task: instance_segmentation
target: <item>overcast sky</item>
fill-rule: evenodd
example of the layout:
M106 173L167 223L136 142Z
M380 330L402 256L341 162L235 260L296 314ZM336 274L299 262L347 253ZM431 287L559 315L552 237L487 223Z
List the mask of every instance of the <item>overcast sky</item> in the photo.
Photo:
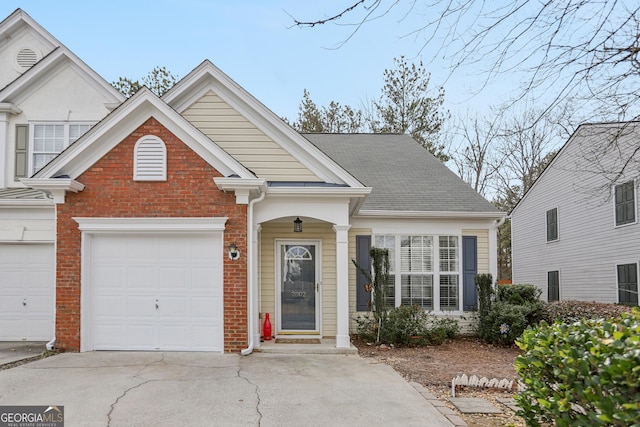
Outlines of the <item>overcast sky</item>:
M432 73L431 85L444 85L446 105L454 114L466 114L467 109L482 111L490 105L499 103L509 91L517 89L516 84L505 81L484 91L480 96L471 96L481 80L471 70L463 70L447 81L449 64L437 59L434 52L420 51L423 41L420 36L407 35L426 18L416 9L410 13L400 7L394 9L388 14L361 27L354 35L354 26L330 24L313 28L293 27L293 17L303 20L319 19L344 9L352 0L303 1L299 0L207 0L103 1L1 0L0 13L3 19L20 7L107 80L112 83L121 76L139 80L156 66L164 66L179 77L183 77L207 58L278 115L295 120L304 89L309 90L312 98L319 106L326 105L332 100L359 108L363 102L379 96L383 83L383 70L395 68L393 59L404 55L411 63L423 60L427 69Z

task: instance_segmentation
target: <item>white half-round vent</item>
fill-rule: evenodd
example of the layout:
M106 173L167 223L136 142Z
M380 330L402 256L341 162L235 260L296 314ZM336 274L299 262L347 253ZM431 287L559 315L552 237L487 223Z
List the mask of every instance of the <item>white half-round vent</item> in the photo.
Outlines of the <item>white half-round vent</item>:
M16 58L18 65L24 68L29 68L36 64L38 60L38 56L36 52L29 48L22 48L17 54Z

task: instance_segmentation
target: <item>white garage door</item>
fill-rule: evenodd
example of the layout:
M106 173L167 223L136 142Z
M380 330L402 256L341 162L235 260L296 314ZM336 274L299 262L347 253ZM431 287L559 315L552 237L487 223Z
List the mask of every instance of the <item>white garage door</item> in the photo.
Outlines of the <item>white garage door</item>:
M54 244L0 244L0 341L15 341L19 340L38 341L47 341L53 338L54 330L54 296L55 280L54 273Z
M91 331L94 350L218 351L223 352L223 313L222 252L221 233L184 234L151 235L99 234L93 236L90 253Z

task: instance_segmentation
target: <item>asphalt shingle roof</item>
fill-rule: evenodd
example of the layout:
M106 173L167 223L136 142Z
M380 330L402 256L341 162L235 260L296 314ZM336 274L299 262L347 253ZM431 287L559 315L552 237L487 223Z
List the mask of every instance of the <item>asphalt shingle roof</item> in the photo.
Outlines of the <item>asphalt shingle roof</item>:
M363 210L412 211L437 212L463 212L498 213L497 209L449 169L439 160L408 135L384 134L314 134L304 133L305 137L322 151L366 186L374 188L362 207Z

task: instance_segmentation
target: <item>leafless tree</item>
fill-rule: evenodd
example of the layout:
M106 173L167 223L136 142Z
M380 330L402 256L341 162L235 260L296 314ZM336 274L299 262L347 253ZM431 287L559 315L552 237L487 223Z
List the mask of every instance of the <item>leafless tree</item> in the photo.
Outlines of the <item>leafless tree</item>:
M640 121L640 3L636 0L568 0L546 1L522 0L354 0L352 4L322 20L311 21L295 20L295 25L308 27L333 22L354 24L354 35L361 26L385 17L391 9L401 9L406 16L419 14L424 17L423 24L416 28L407 28L405 33L419 40L418 53L428 50L433 58L443 58L448 61L452 73L471 66L479 73L476 92L506 75L520 75L520 87L506 105L522 110L520 103L535 104L538 116L529 118L544 123L555 109L566 104L575 105L573 127L582 121ZM620 166L637 165L640 159L640 150L631 150L630 155ZM616 136L608 144L610 150L618 150ZM596 162L604 154L597 151L590 160ZM625 175L618 171L609 175L612 185L616 176ZM511 165L524 172L529 165ZM513 144L519 143L514 133ZM640 171L636 171L636 178L640 177ZM522 154L537 155L532 152Z
M457 139L461 145L452 153L451 158L459 176L480 194L487 198L491 198L496 191L495 182L501 167L505 160L503 156L498 154L497 147L500 143L500 126L495 115L492 121L488 118L477 116L463 118L458 120L455 131Z

